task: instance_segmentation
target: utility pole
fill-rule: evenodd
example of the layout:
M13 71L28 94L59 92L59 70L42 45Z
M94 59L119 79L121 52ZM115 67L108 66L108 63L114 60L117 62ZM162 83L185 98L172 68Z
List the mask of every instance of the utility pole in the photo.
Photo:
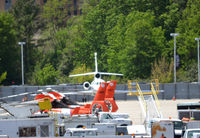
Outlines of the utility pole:
M23 45L27 44L24 42L18 42L19 45L21 45L21 63L22 77L22 85L24 85L24 68L23 55Z
M176 36L180 35L178 34L180 33L169 33L171 34L169 35L174 37L174 83L176 83Z
M197 55L198 59L198 83L200 83L200 72L199 61L200 63L199 58L199 42L200 38L195 38L195 39L197 42L197 51L198 51Z

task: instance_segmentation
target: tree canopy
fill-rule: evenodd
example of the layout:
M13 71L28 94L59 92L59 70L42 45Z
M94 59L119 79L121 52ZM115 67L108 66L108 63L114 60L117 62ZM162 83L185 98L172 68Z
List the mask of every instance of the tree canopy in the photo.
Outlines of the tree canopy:
M18 78L20 79L19 70L20 72L20 55L19 48L16 41L17 39L17 35L16 31L14 18L11 14L7 13L0 13L0 74L2 74L5 72L7 72L7 77L3 84L9 85L13 81L17 82L19 81Z
M200 37L200 0L152 0L86 0L80 5L82 15L74 16L71 15L72 1L68 0L48 0L46 4L42 7L36 4L34 0L17 0L15 5L10 9L10 13L0 13L0 38L1 42L0 61L0 74L7 72L7 78L3 82L6 86L12 80L20 83L20 47L16 45L18 41L24 41L28 44L25 47L25 61L26 83L37 85L64 83L81 82L87 80L91 80L91 77L74 79L68 78L68 75L74 73L81 73L94 70L94 52L98 52L98 66L100 71L109 72L123 73L124 77L118 80L125 83L128 79L134 79L147 80L157 76L163 82L173 82L173 69L172 71L173 59L174 41L170 34L175 32L180 34L177 38L177 54L180 58L180 63L177 69L177 81L197 81L197 44L194 37ZM117 79L108 76L106 79ZM37 43L32 42L37 37ZM9 55L15 55L14 57Z

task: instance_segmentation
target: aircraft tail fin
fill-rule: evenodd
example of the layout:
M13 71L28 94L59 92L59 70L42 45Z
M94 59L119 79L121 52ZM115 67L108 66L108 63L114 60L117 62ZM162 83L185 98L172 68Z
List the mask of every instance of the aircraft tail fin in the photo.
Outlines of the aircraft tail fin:
M104 82L100 84L99 89L98 89L93 101L93 102L96 101L104 101L106 88L107 88L107 84L108 83Z
M107 87L105 95L105 99L104 99L106 103L108 108L109 108L109 111L114 112L116 112L118 109L118 107L116 103L114 98L115 90L117 82L118 81L110 81Z
M115 89L116 87L117 81L110 81L106 89L105 96L105 98L113 98L115 93Z

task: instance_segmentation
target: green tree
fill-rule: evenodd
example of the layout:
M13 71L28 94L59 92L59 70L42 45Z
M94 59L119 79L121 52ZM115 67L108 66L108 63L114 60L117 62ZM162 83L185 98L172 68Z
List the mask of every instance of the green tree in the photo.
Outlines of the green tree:
M1 74L0 79L0 86L2 84L2 80L3 82L6 78L7 74L7 72L3 72L5 73Z
M40 70L40 66L36 66L35 71L33 75L34 75L34 81L33 79L34 84L39 85L48 85L57 84L58 82L59 71L56 71L52 65L51 64L47 64L42 68Z
M47 39L45 46L50 44L50 48L53 50L54 54L53 56L56 58L57 58L61 46L63 48L64 44L65 45L62 40L64 39L62 38L66 38L67 27L66 29L67 22L70 17L70 13L68 13L72 10L70 9L69 8L72 3L68 0L48 0L46 4L44 5L43 9L42 18L45 22L45 28L46 28L43 34L44 39ZM64 35L63 37L59 34L63 34ZM60 38L62 39L61 41Z
M161 7L158 8L154 7L155 3L147 0L141 1L127 1L119 0L121 1L113 0L101 0L96 6L91 8L88 12L88 14L84 16L82 34L83 37L81 41L77 46L78 56L77 60L91 67L93 66L93 53L98 51L99 67L104 71L115 72L119 72L124 73L125 76L132 79L132 77L138 77L143 78L150 77L151 71L151 66L156 58L159 58L162 54L164 46L166 43L164 36L164 32L157 22L158 22L157 15L161 15L167 11L165 8ZM170 3L166 0L164 6L165 7ZM147 13L137 12L135 11L143 11ZM147 12L148 10L152 10L152 12ZM159 4L155 5L158 7ZM151 9L155 8L154 10Z
M70 16L71 12L70 14L71 8L70 10L70 5L72 5L72 1L66 0L48 0L46 4L45 4L43 8L43 12L42 16L45 20L48 26L53 28L53 30L56 30L58 28L65 27L66 25L67 20Z
M167 11L159 16L159 20L163 23L162 24L163 29L164 27L166 40L170 40L172 39L170 35L170 33L176 32L175 31L175 30L177 26L179 20L180 20L182 13L179 9L180 5L178 5L178 3L173 2L171 3L169 4L171 5L166 6Z
M160 81L158 82L165 83L169 83L173 81L173 62L168 62L167 61L165 57L163 57L157 61L155 61L152 67L151 79L157 79ZM173 61L173 59L171 60Z
M182 82L180 81L185 82L197 82L198 80L198 68L197 64L195 60L193 60L189 65L188 67L184 68L180 68L177 72L177 81Z
M106 43L107 43L105 37L105 28L104 30L105 19L104 17L105 11L99 9L98 4L96 8L97 9L93 9L93 12L89 12L84 18L83 23L83 27L82 34L84 38L85 39L80 40L80 41L77 46L77 54L78 52L77 60L78 60L82 63L87 65L85 66L90 66L91 68L94 64L93 63L94 55L93 57L94 52L98 52L98 57L99 61L100 61L102 61L101 58L101 54L103 54L103 47L105 47ZM99 63L101 67L101 63L99 62Z
M68 75L69 73L73 68L74 39L77 37L78 33L76 33L76 26L77 20L76 22L77 17L70 17L71 13L70 5L72 5L72 1L66 0L49 0L44 6L42 17L45 20L46 24L46 28L42 36L46 40L44 44L44 46L42 50L46 57L43 58L45 58L44 63L46 63L46 61L54 66L54 68L60 70L63 76L64 75Z
M192 60L196 60L197 58L197 44L195 40L195 37L199 37L200 35L200 11L199 7L200 5L200 1L196 0L188 0L186 9L184 10L182 20L181 19L178 23L178 26L176 30L176 32L179 32L180 34L181 35L177 37L178 48L177 46L178 54L180 55L181 63L183 67L184 68L188 66L191 62Z
M121 70L123 54L124 54L123 51L127 46L126 44L125 46L125 34L126 30L127 30L125 25L126 23L126 16L125 16L122 14L121 14L118 16L117 23L109 32L108 30L108 43L109 47L105 52L108 58L107 60L108 66L108 71L111 72L122 72L122 70Z
M43 56L41 61L40 59L41 64L43 65L47 63L50 63L55 69L60 71L60 77L61 82L67 82L70 80L66 80L66 79L69 74L73 69L75 65L78 61L75 61L75 49L76 51L75 44L79 42L81 33L79 33L81 29L81 22L82 18L77 16L76 18L76 16L71 18L67 21L67 27L60 28L60 29L55 32L53 40L47 40L43 46L40 49Z
M164 32L160 27L154 27L154 19L155 17L150 13L136 12L132 12L126 17L125 22L123 16L118 20L119 24L113 28L113 32L109 37L109 44L110 44L108 52L109 57L108 59L111 64L110 68L117 70L118 70L124 74L128 79L139 78L145 79L149 77L150 77L151 71L151 66L155 59L160 57L165 43ZM111 49L112 51L109 50Z
M86 65L84 64L80 65L82 66L78 66L69 74L72 75L82 73L86 73L91 72L93 71L89 68L86 68ZM82 83L86 81L87 81L91 82L93 79L93 75L89 75L91 76L83 76L71 78L72 82L77 83Z
M132 3L134 3L130 0L125 0L127 1L121 0L103 0L98 3L97 1L90 0L88 3L90 6L89 10L85 9L83 9L83 13L87 13L88 14L84 15L83 22L82 36L82 40L79 41L77 45L77 49L76 53L79 53L76 55L78 55L76 59L82 63L86 64L86 66L90 66L91 69L94 65L93 60L93 54L94 52L98 52L99 69L100 67L102 71L104 71L108 70L107 61L108 55L106 52L108 49L108 38L110 34L110 30L116 25L118 19L118 15L123 15L125 16L129 14L132 10Z
M16 43L16 31L15 26L14 19L12 15L8 13L0 13L0 53L0 74L7 72L7 78L4 82L4 83L2 84L7 85L11 84L12 81L14 81L18 84L20 80L20 54L19 50L20 48Z
M40 28L42 24L42 20L40 20L39 13L40 13L40 9L39 5L36 4L35 0L16 0L16 1L15 5L13 5L10 11L10 12L14 17L16 25L16 27L15 25L17 31L18 39L17 41L23 41L27 43L24 46L24 66L25 78L29 78L31 73L34 69L34 66L37 60L38 55L37 54L37 49L35 48L36 44L34 43L32 43L33 38L36 33ZM25 82L26 84L26 79Z

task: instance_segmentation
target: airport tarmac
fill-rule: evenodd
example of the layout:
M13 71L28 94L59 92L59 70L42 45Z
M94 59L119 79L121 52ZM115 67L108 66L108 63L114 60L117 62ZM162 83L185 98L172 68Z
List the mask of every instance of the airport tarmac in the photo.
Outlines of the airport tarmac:
M129 101L116 101L119 108L117 112L124 113L128 113L130 117L130 118L133 122L133 124L138 125L143 123L144 119L143 113L138 100L131 100ZM193 99L187 100L183 99L180 99L176 100L159 100L160 104L161 110L162 113L164 118L168 118L170 117L176 119L174 118L178 118L177 108L177 104L179 103L188 102L200 102L200 99Z

